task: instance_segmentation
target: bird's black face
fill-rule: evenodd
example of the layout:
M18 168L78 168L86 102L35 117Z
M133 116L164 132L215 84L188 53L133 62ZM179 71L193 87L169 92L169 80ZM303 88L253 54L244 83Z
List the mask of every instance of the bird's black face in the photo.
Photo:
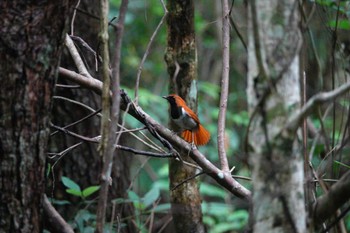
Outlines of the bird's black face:
M162 97L168 101L170 105L176 105L176 102L174 97L172 96L164 96Z
M175 119L179 118L182 112L181 111L181 107L179 106L177 106L175 98L172 96L163 96L164 100L165 99L169 102L170 106L170 113L172 118Z

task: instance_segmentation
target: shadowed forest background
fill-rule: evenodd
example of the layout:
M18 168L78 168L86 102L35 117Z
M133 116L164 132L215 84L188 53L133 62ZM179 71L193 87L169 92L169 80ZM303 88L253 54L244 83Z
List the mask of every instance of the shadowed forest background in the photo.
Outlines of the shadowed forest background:
M1 90L0 190L2 190L0 212L0 232L241 232L350 232L349 198L350 194L349 118L350 2L330 0L302 1L204 1L155 0L65 1L60 5L47 3L39 4L16 0L11 3L0 3L0 33L0 78L4 86ZM173 93L180 94L198 115L203 126L210 131L211 138L208 144L195 149L176 136L177 130L169 120L168 103L161 97Z

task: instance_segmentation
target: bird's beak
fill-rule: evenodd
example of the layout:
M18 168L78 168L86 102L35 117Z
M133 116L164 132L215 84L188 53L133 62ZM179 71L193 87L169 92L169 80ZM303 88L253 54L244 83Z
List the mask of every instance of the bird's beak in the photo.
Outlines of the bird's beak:
M168 96L162 96L162 98L167 99Z

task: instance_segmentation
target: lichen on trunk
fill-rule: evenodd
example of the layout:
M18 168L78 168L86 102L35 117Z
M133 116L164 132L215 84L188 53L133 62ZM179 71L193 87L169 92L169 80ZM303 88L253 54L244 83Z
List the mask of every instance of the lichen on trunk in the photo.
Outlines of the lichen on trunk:
M248 7L249 20L248 39L248 85L247 89L248 103L251 122L248 134L248 142L250 147L249 156L253 170L252 177L254 190L253 203L253 232L306 232L306 217L303 185L304 177L302 153L302 146L298 140L296 131L291 131L285 128L291 113L300 107L299 60L299 53L301 42L301 36L298 23L299 17L297 6L293 1L283 1L271 0L267 2L251 1Z

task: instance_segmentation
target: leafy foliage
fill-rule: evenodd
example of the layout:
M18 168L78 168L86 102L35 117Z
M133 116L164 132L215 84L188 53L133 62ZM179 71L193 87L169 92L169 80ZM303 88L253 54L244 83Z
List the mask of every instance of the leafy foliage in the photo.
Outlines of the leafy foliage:
M92 186L88 187L83 190L81 190L80 186L72 180L67 177L63 176L62 179L62 183L67 187L66 192L74 196L80 197L80 198L84 199L90 196L99 190L100 186Z

